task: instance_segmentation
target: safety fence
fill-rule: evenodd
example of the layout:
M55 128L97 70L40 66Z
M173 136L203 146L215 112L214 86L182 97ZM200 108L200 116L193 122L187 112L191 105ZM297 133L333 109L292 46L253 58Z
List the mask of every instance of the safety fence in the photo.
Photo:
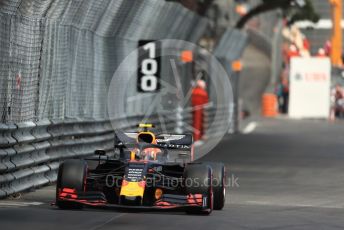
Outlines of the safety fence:
M233 102L230 106L230 112L232 115L232 120L230 121L231 125L229 132L234 133L238 131L239 127L239 83L240 77L238 72L232 69L232 63L235 61L240 60L245 48L246 48L248 41L248 34L238 30L230 28L232 29L227 29L221 38L214 52L215 55L222 64L230 78L231 83L233 91Z
M253 18L247 23L246 27L249 37L250 42L256 47L264 54L271 59L271 84L274 84L279 76L282 69L282 57L281 48L283 40L282 31L284 25L283 22L282 12L278 10L273 11L258 15ZM240 1L229 0L231 4L231 21L236 22L242 17L239 15L235 6L239 4L247 4L247 9L252 9L263 2L260 0L251 0L246 2L244 1L240 2ZM325 1L319 0L315 0L315 2L323 2ZM269 92L272 89L268 89Z
M208 24L208 20L185 8L181 4L158 0L129 1L125 0L65 0L61 1L49 0L2 0L0 9L0 118L3 123L14 122L33 121L45 119L63 119L69 117L107 119L106 101L108 93L107 87L111 80L115 71L125 58L138 47L138 40L178 39L196 43L205 31ZM131 96L139 95L136 89L136 84L131 84L130 78L118 79L118 84L126 86L127 94ZM127 106L126 113L131 116L136 115L137 111L145 108L145 99L137 102L135 106ZM168 63L162 62L162 80L168 82L173 79ZM137 59L131 59L126 64L128 72L136 71ZM190 82L191 76L182 77ZM114 92L114 96L122 92Z

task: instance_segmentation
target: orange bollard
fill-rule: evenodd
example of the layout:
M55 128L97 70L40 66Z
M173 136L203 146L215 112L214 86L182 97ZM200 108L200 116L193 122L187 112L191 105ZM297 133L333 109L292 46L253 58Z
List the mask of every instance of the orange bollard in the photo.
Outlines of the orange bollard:
M203 135L203 108L199 108L201 109L194 109L193 114L193 126L194 130L193 134L195 142L196 141L201 140L201 139Z
M196 141L202 139L202 137L204 133L204 129L203 125L204 119L203 112L204 114L204 105L206 105L209 101L209 99L207 91L205 90L206 86L204 81L202 80L198 80L197 85L192 91L191 99L191 103L193 108L193 116L194 140Z
M276 117L278 114L278 102L277 97L275 94L269 93L267 93L263 95L262 100L262 115L265 117Z

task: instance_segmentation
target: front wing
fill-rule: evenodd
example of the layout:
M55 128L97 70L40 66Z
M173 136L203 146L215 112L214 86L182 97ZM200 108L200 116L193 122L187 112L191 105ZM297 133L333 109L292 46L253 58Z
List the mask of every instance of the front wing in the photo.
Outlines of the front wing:
M93 207L105 208L124 209L136 209L151 210L174 209L196 209L207 210L207 200L209 198L201 194L177 195L167 194L163 195L161 199L156 201L153 206L140 206L124 205L108 203L105 196L102 192L77 192L73 189L65 188L59 192L58 201L65 201L78 203L86 206Z

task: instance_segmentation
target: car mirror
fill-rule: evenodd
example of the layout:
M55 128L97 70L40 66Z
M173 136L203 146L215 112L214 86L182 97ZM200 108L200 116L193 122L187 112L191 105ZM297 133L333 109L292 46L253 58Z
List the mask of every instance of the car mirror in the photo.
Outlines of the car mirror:
M178 153L178 156L181 158L186 158L190 156L190 154L185 152L180 152L182 153Z
M106 155L106 151L104 150L95 150L94 154L95 152L95 155L103 156Z

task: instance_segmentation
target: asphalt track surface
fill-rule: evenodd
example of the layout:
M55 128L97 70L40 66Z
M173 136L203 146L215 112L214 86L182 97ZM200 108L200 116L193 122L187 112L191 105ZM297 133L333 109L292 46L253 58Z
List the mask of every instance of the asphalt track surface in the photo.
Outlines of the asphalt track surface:
M250 134L226 137L216 149L204 157L204 160L224 161L230 169L230 178L233 173L239 185L230 188L226 206L223 211L215 211L209 216L201 216L187 215L181 212L124 212L87 209L79 211L70 211L60 210L48 204L54 199L54 186L46 187L31 193L24 194L21 198L16 200L10 199L0 201L0 230L15 229L74 229L150 229L237 229L344 229L344 123L331 124L325 121L292 121L284 119L276 120L262 120L257 122L257 128Z

